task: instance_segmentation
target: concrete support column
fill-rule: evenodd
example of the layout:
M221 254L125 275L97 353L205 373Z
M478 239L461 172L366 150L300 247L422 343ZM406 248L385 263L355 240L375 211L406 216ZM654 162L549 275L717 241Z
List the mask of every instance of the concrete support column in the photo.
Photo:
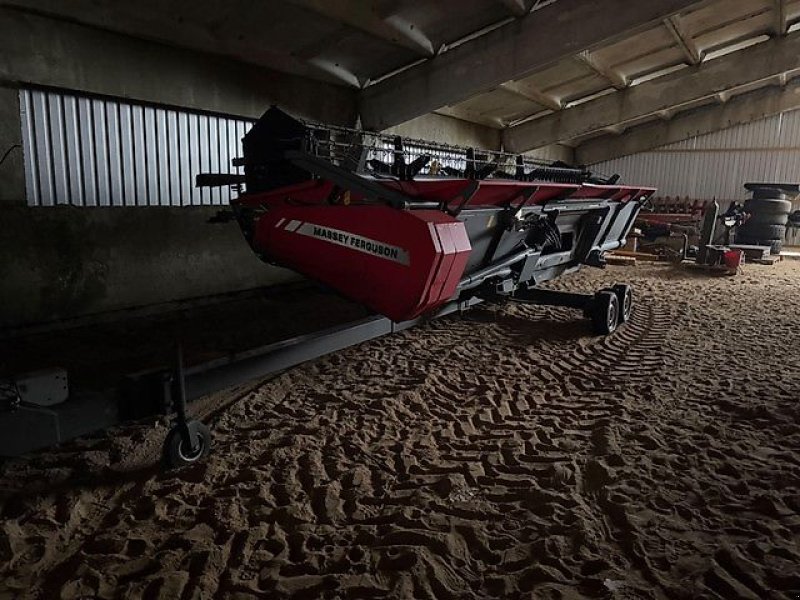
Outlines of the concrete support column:
M0 160L10 150L4 161L0 165L0 208L10 206L23 206L25 202L25 187L24 166L21 135L21 128L18 90L10 87L0 87Z

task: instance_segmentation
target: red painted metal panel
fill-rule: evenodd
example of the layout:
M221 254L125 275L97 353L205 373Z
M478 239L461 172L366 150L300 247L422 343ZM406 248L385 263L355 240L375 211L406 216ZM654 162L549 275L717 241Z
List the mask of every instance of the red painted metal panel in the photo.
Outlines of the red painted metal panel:
M269 210L256 221L254 243L271 260L333 287L345 295L396 321L414 318L444 303L454 295L471 249L463 223L439 211L428 210L404 211L382 206L367 206L320 205L316 206L285 206Z

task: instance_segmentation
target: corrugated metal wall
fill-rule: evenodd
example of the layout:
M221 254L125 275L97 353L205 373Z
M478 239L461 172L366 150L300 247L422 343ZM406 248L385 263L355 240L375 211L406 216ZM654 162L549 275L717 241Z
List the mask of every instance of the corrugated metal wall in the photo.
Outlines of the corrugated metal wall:
M62 92L22 89L20 95L25 161L27 199L29 206L51 206L62 204L81 206L176 206L217 205L229 202L232 193L228 187L199 189L194 187L194 175L203 172L220 172L241 173L243 169L231 167L231 159L241 155L241 139L253 121L232 117L216 116L114 100L81 96Z
M593 168L602 173L620 173L624 182L658 186L660 196L687 196L694 199L742 200L747 196L742 184L752 181L800 183L800 111L792 111L713 133L696 137L649 151L597 164Z

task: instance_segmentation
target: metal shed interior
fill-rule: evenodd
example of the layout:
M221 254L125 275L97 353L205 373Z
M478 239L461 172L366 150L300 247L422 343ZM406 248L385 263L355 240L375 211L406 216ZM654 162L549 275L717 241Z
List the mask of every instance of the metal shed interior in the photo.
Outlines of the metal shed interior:
M299 1L202 3L18 0L3 4L3 108L6 146L20 145L4 163L2 198L7 218L23 222L14 231L24 232L33 219L64 234L62 206L195 207L198 214L224 199L216 192L200 192L191 185L194 173L235 156L243 129L272 102L315 120L371 128L493 150L523 152L565 162L613 165L608 161L795 109L798 42L793 28L800 15L800 1L741 0L590 3L575 0L435 2L380 1L363 3ZM158 266L152 276L163 284L146 293L128 286L142 271L138 265L114 262L114 236L132 223L119 212L77 215L75 237L63 242L81 248L87 258L78 265L58 265L72 275L43 294L54 261L29 246L25 266L6 267L6 326L239 289L253 281L282 280L233 251L233 238L213 253L248 268L227 274L221 286L213 268L176 288L172 283L181 252L162 247L146 261ZM30 244L30 235L7 241L7 253ZM186 210L175 217L202 226ZM55 207L29 216L24 207ZM179 147L183 150L181 162L168 163ZM133 221L149 219L148 213L137 214ZM103 241L87 245L87 237Z
M753 265L729 254L731 228L746 224L745 182L800 183L800 0L3 0L0 4L0 598L519 598L800 598L799 344L791 335L800 303L800 253L789 247L778 257L759 243ZM415 151L457 152L459 164L423 174L475 180L475 148L485 164L504 157L488 182L520 186L520 204L480 206L473 226L491 252L469 260L470 277L452 275L465 240L439 234L469 202L477 184L458 207L425 198L415 208L439 212L426 225L439 244L430 274L443 297L433 312L397 320L282 266L230 221L247 167L242 139L272 105L299 119L381 141L383 156L394 158L393 135ZM167 430L200 440L209 429L187 430L186 403L213 430L218 452L170 477L157 466ZM800 201L789 185L769 201L784 220L759 223L789 245L800 244ZM366 199L382 181L399 196L413 186L388 163L356 192ZM608 337L591 336L600 297L617 306ZM522 209L541 192L553 191L551 216L525 220ZM735 223L701 239L699 224L719 205ZM691 228L697 256L718 245L717 270L688 267ZM198 187L196 177L207 173L241 178L234 186ZM462 283L472 277L496 289L464 301ZM631 205L650 197L665 201L642 222ZM546 277L504 261L535 254ZM25 407L19 390L33 394L44 380L47 403ZM293 234L309 225L290 215L273 226ZM531 163L569 179L538 184ZM351 197L334 181L327 202L349 206ZM521 292L491 278L532 275ZM504 236L521 235L506 258L494 256ZM644 259L639 243L668 238ZM28 455L42 438L66 443ZM558 231L557 218L587 210ZM341 229L322 232L342 247ZM577 210L558 202L580 199Z

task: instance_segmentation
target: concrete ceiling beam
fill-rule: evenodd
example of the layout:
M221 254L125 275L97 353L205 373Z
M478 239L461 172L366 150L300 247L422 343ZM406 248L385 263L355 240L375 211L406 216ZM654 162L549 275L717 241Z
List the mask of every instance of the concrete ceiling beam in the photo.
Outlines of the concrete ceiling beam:
M430 57L435 54L434 44L424 33L412 24L395 15L383 15L384 9L373 2L354 2L346 0L285 0L292 4L302 7L340 23L395 45L405 47L420 56Z
M800 82L794 83L790 82L786 87L772 86L732 97L722 104L714 104L675 115L669 121L655 121L632 128L622 135L604 135L584 142L575 149L576 163L590 165L637 153L649 151L662 146L779 114L786 111L800 109Z
M453 105L479 93L493 89L506 82L520 79L559 60L651 27L666 18L698 4L698 0L654 0L632 3L628 0L605 0L601 2L587 2L583 0L559 0L438 55L420 64L365 88L360 95L361 120L367 128L381 130L449 105Z
M690 65L698 65L702 60L702 55L694 41L684 28L678 16L674 16L664 20L664 25L681 49Z
M524 17L531 9L531 3L527 0L495 0L500 4L511 14L516 17Z
M781 38L777 38L673 74L651 80L618 93L609 94L567 109L506 129L503 136L504 146L513 152L521 152L551 144L591 135L612 127L631 124L666 111L676 112L704 100L717 98L721 94L735 93L737 89L768 82L785 73L791 78L800 72L800 35L792 35Z

